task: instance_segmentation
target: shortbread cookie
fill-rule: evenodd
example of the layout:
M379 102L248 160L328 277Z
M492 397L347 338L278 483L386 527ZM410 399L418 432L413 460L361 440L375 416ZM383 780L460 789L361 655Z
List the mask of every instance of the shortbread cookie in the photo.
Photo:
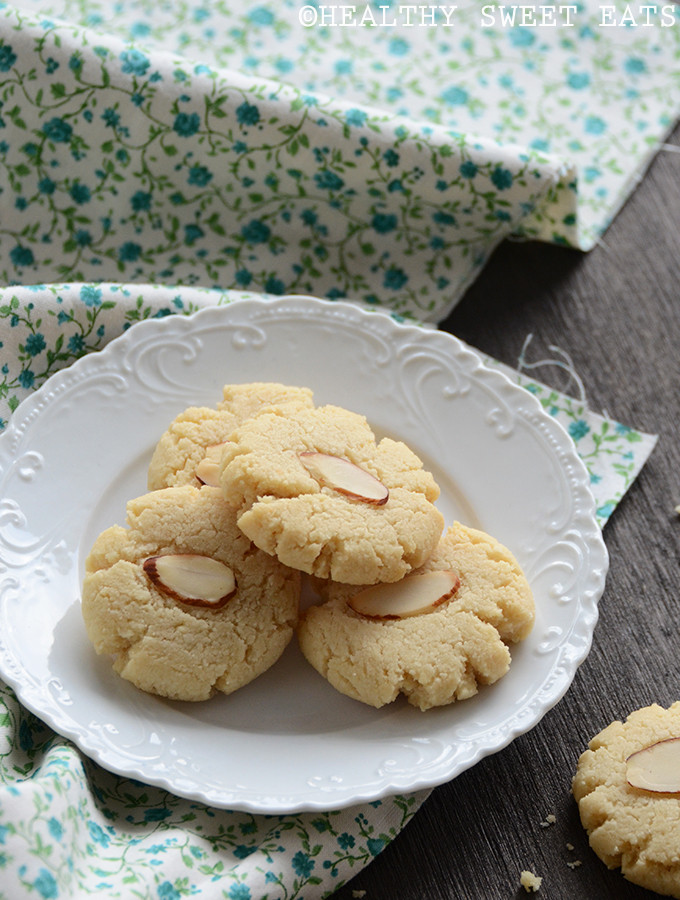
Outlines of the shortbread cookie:
M310 408L314 406L312 390L306 387L291 386L272 382L252 382L254 383L228 384L223 386L223 400L218 404L218 408L229 410L242 422L255 415L268 406L289 403L293 403Z
M632 712L624 722L615 721L593 738L579 760L572 787L582 822L589 836L590 845L599 858L610 868L620 867L624 876L633 883L664 895L680 899L680 702L676 702L667 709L655 704Z
M311 390L274 383L250 383L223 386L223 400L215 407L190 407L177 416L160 439L155 449L149 466L147 486L150 491L172 486L186 484L197 486L196 471L210 449L219 447L239 424L271 405L290 403L311 407L313 403Z
M218 691L229 694L261 674L278 659L291 638L297 617L301 576L263 552L256 550L236 525L236 515L217 488L182 486L149 493L127 503L127 528L113 525L98 537L88 557L82 595L82 611L88 635L98 653L114 655L114 670L142 690L173 699L202 701Z
M507 672L511 661L506 642L517 642L528 636L534 621L534 600L528 583L510 551L484 532L455 523L443 536L433 554L422 567L396 584L384 584L365 589L329 582L317 586L326 603L308 608L302 615L297 636L304 656L338 691L377 708L393 701L401 691L412 704L424 710L474 696L480 684L493 684Z
M274 408L251 419L235 430L223 451L221 485L226 498L240 509L238 525L257 546L286 564L310 574L355 584L395 581L425 561L436 545L443 527L443 517L433 504L440 491L430 473L425 471L419 458L403 443L386 438L377 443L364 417L334 405L315 408Z

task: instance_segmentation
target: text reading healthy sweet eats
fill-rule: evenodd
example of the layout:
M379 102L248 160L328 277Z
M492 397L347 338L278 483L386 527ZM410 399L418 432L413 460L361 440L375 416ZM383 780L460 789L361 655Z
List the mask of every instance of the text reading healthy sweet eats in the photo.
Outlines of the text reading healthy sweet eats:
M456 5L408 4L393 5L363 4L324 5L303 5L298 12L298 22L305 27L333 27L352 28L363 27L386 28L455 28L458 15L465 15L467 10ZM481 6L479 24L483 28L546 27L560 27L573 28L584 22L584 9L577 4L493 4ZM602 3L596 9L596 15L587 21L599 27L672 27L680 22L676 4L606 4Z

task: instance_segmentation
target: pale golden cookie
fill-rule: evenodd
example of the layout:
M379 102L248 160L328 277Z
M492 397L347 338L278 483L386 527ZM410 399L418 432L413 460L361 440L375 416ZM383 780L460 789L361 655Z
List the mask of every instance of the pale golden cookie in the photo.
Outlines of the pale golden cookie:
M233 385L225 385L223 389L223 400L218 403L216 408L206 407L190 407L177 416L160 439L154 451L149 467L147 484L149 491L176 485L188 484L197 485L196 469L205 456L207 448L224 442L239 424L271 405L290 403L312 407L312 392L306 388L292 387L275 383L249 383Z
M423 710L470 697L477 693L479 684L493 684L507 672L511 661L506 642L520 641L528 635L534 622L534 603L531 590L514 556L504 547L484 532L455 523L443 536L433 554L423 566L400 583L380 586L381 598L409 583L419 585L418 591L423 592L422 574L448 571L458 578L450 597L428 611L402 618L369 618L351 608L362 592L355 587L328 582L317 586L327 602L309 608L302 614L298 629L298 642L307 660L340 692L377 708L393 701L401 691L412 704Z
M615 721L593 738L579 760L572 786L582 823L588 833L590 845L599 858L610 868L620 867L623 874L630 881L660 894L680 898L680 794L659 792L631 786L628 782L630 776L626 760L637 751L670 738L680 738L680 700L667 709L655 704L632 712L624 722ZM676 778L680 777L675 765Z
M436 545L443 527L443 517L433 504L440 491L431 474L423 469L420 459L403 443L386 438L377 443L364 417L336 406L312 408L274 408L251 419L235 430L223 452L221 483L225 497L240 509L238 525L258 547L275 556L287 565L310 574L355 584L395 581L425 561ZM332 485L311 468L307 454L338 462L372 483L353 495ZM361 491L372 491L378 482L385 495L367 498Z
M127 528L113 525L98 537L88 557L82 595L82 611L88 635L98 653L115 655L114 670L142 690L173 699L202 700L219 691L229 694L261 674L278 659L291 638L297 618L300 586L300 574L286 568L268 555L255 549L237 527L235 513L217 488L182 486L149 493L127 503ZM168 594L152 577L154 569L144 569L145 560L154 557L187 559L187 554L219 561L234 573L236 590L220 609L191 605ZM194 575L191 590L201 591Z

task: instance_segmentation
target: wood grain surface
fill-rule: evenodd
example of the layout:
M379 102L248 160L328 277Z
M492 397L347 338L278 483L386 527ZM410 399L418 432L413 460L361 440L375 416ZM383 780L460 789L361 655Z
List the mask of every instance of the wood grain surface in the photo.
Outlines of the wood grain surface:
M565 697L527 734L433 792L403 832L372 863L333 895L334 900L352 900L365 890L364 900L502 900L532 896L540 900L641 900L656 895L626 882L618 870L609 871L590 849L570 787L577 760L592 736L612 721L653 702L666 706L680 698L680 517L674 511L680 497L680 154L663 149L598 246L588 254L540 243L504 243L442 327L504 363L515 365L527 334L532 333L531 358L542 358L552 343L569 353L585 385L589 406L635 428L660 435L656 449L604 529L610 567L591 650ZM539 893L528 894L520 886L520 873L527 868L544 878ZM680 148L680 127L667 142Z

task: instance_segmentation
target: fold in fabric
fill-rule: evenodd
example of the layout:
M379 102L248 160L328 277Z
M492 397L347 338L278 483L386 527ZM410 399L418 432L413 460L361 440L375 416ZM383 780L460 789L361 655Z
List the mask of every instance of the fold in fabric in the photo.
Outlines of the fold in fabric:
M517 165L523 155L535 155L564 174L557 186L520 225L518 233L585 249L592 248L641 177L680 113L680 13L676 5L586 1L575 4L504 4L465 0L456 4L306 4L292 0L245 0L237 5L207 0L197 5L181 0L118 0L113 11L109 0L24 0L17 5L42 17L49 15L88 27L98 34L137 42L145 53L170 52L223 71L229 81L237 70L254 80L293 86L305 96L332 97L346 106L346 122L351 128L366 115L380 111L381 123L396 116L438 145L499 141Z
M85 759L70 743L57 736L18 704L12 691L0 682L0 872L4 897L68 898L74 900L101 893L112 900L135 897L174 900L187 896L224 897L233 900L316 897L329 894L368 863L396 836L429 794L429 790L338 811L268 816L212 808L176 797L160 789L111 774Z
M500 240L520 227L568 172L568 167L545 154L362 107L277 82L189 61L158 49L144 51L105 34L9 7L0 12L0 68L2 72L2 129L0 133L0 276L5 283L100 281L152 282L357 299L419 320L438 321L447 315ZM565 216L573 214L573 192L562 192Z

